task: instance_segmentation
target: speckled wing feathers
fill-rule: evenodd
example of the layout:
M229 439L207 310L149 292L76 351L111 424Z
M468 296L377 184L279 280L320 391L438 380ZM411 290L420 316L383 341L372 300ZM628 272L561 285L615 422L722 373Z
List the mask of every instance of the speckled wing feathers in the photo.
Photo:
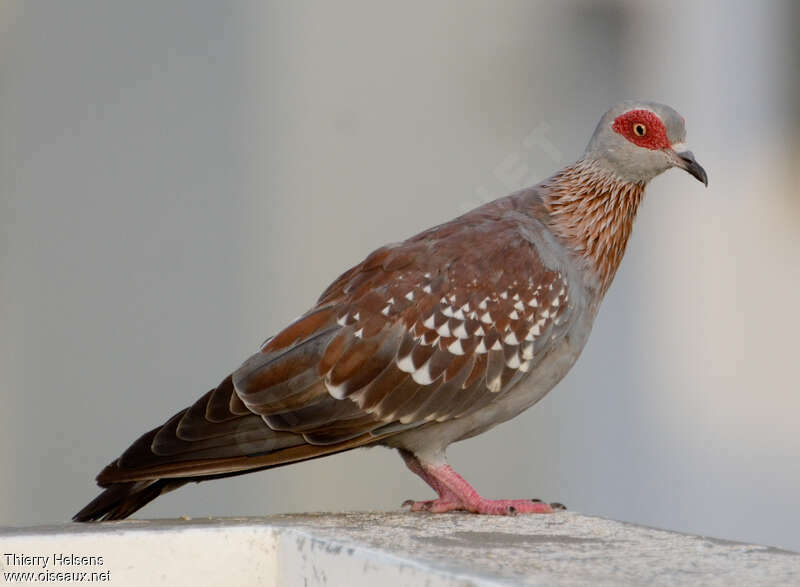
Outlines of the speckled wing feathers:
M302 433L308 442L336 442L381 429L394 422L417 425L456 418L495 401L527 374L555 335L562 332L569 286L559 268L545 266L534 244L520 235L520 217L501 210L483 209L396 245L382 248L335 281L320 298L318 306L268 342L234 374L235 387L245 406L263 416L272 429Z

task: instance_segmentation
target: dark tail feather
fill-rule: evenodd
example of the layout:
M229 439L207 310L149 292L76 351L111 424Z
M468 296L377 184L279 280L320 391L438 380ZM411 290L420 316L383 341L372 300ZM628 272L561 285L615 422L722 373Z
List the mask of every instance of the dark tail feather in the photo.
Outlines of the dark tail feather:
M72 518L77 522L125 519L160 495L188 483L235 476L301 461L309 460L379 442L386 434L371 434L369 425L377 426L380 422L375 417L343 419L315 429L313 437L286 430L273 430L261 416L249 411L236 394L230 375L218 387L204 395L192 406L178 413L161 426L142 435L117 459L102 470L96 480L105 490ZM328 395L319 383L315 382L317 394L324 398ZM350 428L356 424L356 434Z
M107 488L73 517L73 521L82 522L124 519L160 495L184 485L188 480L164 479L149 480L114 484Z

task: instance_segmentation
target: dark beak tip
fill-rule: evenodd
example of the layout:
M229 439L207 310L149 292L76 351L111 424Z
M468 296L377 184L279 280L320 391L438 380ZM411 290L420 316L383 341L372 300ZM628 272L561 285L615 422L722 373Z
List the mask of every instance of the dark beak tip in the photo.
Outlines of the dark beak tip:
M693 176L707 188L708 186L708 176L705 170L696 160L691 150L686 152L678 153L678 156L683 163L683 169Z
M698 164L697 167L697 173L691 173L702 183L703 183L706 188L708 188L708 178L707 174L703 168Z

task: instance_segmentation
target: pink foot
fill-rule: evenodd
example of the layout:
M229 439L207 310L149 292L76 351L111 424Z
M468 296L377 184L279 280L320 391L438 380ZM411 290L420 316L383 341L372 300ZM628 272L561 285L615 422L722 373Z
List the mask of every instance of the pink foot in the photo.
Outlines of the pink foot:
M448 464L433 465L424 462L408 451L400 451L408 467L430 485L439 494L439 499L423 501L407 500L402 506L410 506L411 511L427 511L433 513L440 513L458 510L468 511L473 513L491 515L511 515L531 513L552 513L556 510L566 509L562 504L554 503L549 505L538 500L492 500L482 497L459 475Z
M479 502L468 505L447 499L419 501L408 500L403 503L404 507L410 506L410 511L414 512L423 511L434 513L443 513L453 511L467 511L478 514L493 515L512 515L530 513L553 513L554 508L547 504L539 501L525 500L493 500L483 499Z

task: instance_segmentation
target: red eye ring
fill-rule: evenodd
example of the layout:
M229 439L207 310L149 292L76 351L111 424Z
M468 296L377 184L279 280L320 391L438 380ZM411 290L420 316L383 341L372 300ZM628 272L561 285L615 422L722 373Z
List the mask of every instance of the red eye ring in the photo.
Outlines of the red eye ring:
M612 125L612 130L617 133L636 146L653 150L659 150L669 148L671 144L667 136L665 125L657 115L650 110L642 109L635 109L622 114L615 119Z

